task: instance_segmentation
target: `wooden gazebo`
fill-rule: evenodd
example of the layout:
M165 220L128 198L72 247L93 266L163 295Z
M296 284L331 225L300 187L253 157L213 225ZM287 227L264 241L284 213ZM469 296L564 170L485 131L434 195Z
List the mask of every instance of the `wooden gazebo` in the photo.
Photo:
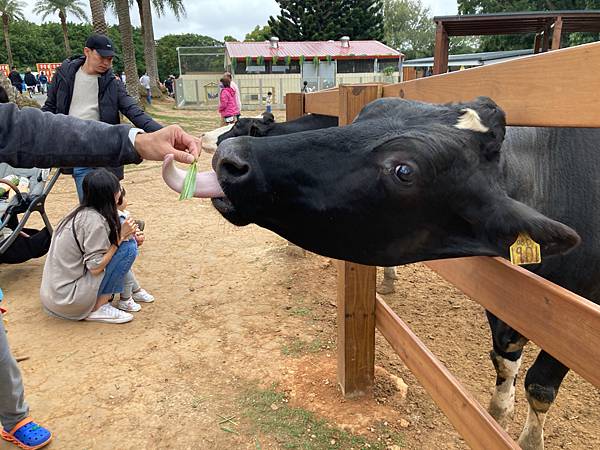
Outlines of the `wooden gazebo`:
M560 48L561 37L562 33L579 32L600 32L600 11L549 11L545 12L527 12L445 16L435 17L436 33L433 74L439 74L446 73L448 68L449 36L470 36L518 34L535 33L534 53L543 52Z

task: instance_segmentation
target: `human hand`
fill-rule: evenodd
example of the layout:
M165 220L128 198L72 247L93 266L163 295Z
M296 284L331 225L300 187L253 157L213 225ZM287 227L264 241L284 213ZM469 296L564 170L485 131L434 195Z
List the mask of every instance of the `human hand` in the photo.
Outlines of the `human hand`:
M137 231L138 231L138 227L134 220L130 218L127 218L123 223L121 226L120 239L121 243L122 242L126 240Z
M139 246L140 246L144 243L145 239L145 235L143 231L139 230L135 233L135 239L138 245Z
M138 133L135 138L135 142L134 146L138 154L144 159L158 161L162 161L167 154L173 154L176 161L188 164L190 164L199 156L199 139L183 131L182 128L176 125L171 125L151 133Z

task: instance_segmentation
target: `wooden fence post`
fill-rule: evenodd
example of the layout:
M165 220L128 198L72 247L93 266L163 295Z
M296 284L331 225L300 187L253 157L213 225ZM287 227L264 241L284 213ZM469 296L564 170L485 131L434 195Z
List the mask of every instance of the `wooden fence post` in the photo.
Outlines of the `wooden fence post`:
M304 115L304 94L300 93L287 93L285 97L286 113L286 121L290 121L298 118Z
M338 381L345 397L356 397L371 393L374 380L375 330L375 297L376 267L361 265L338 260L337 320L338 330ZM351 123L366 104L382 95L382 85L368 85L360 86L342 85L339 89L339 125L343 126Z

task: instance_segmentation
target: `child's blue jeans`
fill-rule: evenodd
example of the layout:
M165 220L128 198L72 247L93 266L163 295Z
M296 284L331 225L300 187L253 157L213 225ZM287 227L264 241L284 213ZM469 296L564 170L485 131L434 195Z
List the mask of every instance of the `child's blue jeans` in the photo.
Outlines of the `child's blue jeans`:
M124 284L125 276L130 270L137 256L137 242L133 239L129 239L121 244L109 263L105 270L104 276L99 288L98 295L109 295L122 293L124 289Z

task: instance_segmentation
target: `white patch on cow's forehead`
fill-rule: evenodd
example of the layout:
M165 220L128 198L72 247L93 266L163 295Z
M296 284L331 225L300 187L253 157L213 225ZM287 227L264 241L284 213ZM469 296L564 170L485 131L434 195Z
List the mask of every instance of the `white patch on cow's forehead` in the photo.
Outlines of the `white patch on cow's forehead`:
M454 126L459 129L468 130L485 133L489 131L489 128L482 123L479 114L474 110L470 108L466 108L461 110L463 113L459 118L457 122Z

